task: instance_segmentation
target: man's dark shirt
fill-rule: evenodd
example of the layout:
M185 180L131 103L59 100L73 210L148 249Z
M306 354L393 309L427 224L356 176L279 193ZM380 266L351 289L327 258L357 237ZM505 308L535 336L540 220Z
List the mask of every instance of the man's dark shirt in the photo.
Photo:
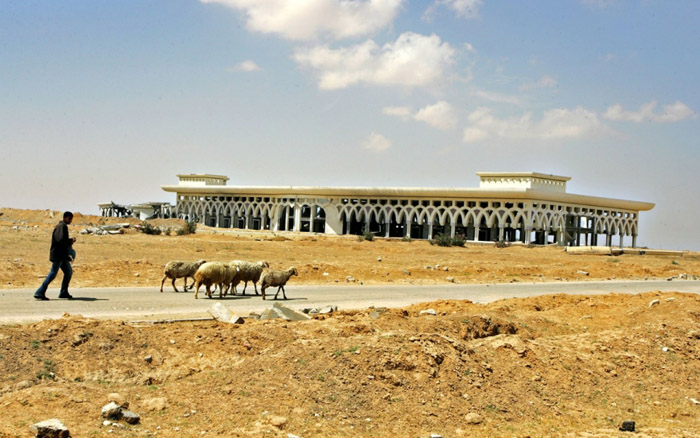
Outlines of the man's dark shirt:
M50 253L50 262L57 262L69 259L69 251L72 244L72 241L69 236L68 226L64 221L60 221L56 226L53 231Z

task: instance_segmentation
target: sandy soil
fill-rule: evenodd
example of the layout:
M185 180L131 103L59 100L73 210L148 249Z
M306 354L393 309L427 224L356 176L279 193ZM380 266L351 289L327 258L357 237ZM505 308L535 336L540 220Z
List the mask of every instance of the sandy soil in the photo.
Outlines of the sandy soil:
M492 244L445 248L420 240L405 241L378 239L364 241L348 236L336 237L302 234L276 234L258 231L224 230L199 226L195 235L146 235L133 228L120 235L81 235L80 230L101 224L129 223L133 226L142 223L135 219L106 218L77 214L69 230L78 240L74 246L78 254L74 267L73 287L109 286L160 286L164 264L171 260L189 260L226 261L237 259L256 261L267 260L273 268L283 269L295 264L300 274L292 281L307 284L330 284L354 281L366 284L391 284L482 283L528 281L576 281L618 279L664 279L669 277L700 274L700 253L679 253L670 256L628 255L615 256L573 255L556 246L495 248ZM48 260L51 230L59 220L60 212L15 210L4 208L0 217L0 289L37 288L51 266ZM170 219L154 221L155 225L177 229L184 225L183 221Z
M464 301L441 301L399 309L370 309L354 312L338 312L303 322L247 320L242 326L206 321L151 325L86 319L75 314L31 325L0 326L0 438L30 436L29 427L37 421L58 417L75 436L390 437L451 437L632 436L617 430L623 420L636 421L637 437L700 437L700 296L652 291L638 295L573 296L553 295L480 305ZM267 259L273 267L298 266L300 275L296 282L309 284L344 283L349 275L366 284L407 283L477 282L657 278L700 274L698 254L667 256L573 256L557 248L492 247L442 248L427 243L310 236L277 236L267 233L216 233L200 227L194 236L151 236L132 231L122 235L96 236L76 234L90 223L108 222L102 218L77 216L72 229L79 238L73 286L160 286L162 264L171 259ZM48 269L48 240L56 220L49 212L0 209L0 288L35 288ZM99 409L112 399L142 415L139 425L104 424ZM419 312L433 308L434 315Z

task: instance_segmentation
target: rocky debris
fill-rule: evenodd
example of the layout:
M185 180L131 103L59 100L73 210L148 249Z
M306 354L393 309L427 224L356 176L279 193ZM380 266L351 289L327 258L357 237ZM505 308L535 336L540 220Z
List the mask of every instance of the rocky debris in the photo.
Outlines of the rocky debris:
M379 262L383 261L382 260L382 257L378 257L377 260Z
M117 420L121 419L122 411L122 407L115 402L111 402L106 405L102 407L102 417L106 419L113 420Z
M465 421L466 423L471 425L475 425L479 424L483 422L483 418L480 414L473 412L469 412L465 417Z
M130 228L130 223L121 223L123 224L105 225L94 227L89 227L84 229L80 231L80 235L81 234L108 235L123 234L126 229Z
M127 403L120 405L113 401L102 407L102 417L108 420L112 420L116 421L123 420L129 424L138 424L140 421L140 416L137 414L127 409L129 404ZM110 425L117 425L114 423L110 423Z
M430 315L434 316L438 314L436 312L435 310L431 308L432 309L421 310L419 313L419 315Z
M623 421L620 427L619 428L620 431L635 432L635 422L633 421Z
M576 272L578 275L589 276L589 272L581 270L577 270L577 272Z
M218 321L226 323L237 324L244 324L244 319L238 315L234 315L232 311L222 304L217 302L207 312Z
M166 398L162 397L158 397L156 398L144 399L141 403L141 407L149 411L161 411L165 410L168 406L168 402Z
M307 320L311 318L309 315L286 306L280 303L274 303L272 308L264 310L259 318L260 320L279 319L284 319L288 321L300 321Z
M318 313L321 314L329 314L337 311L338 309L338 307L334 305L327 305L320 309Z
M279 429L283 429L287 422L288 421L286 417L273 415L268 417L268 420L269 424Z
M122 413L122 419L127 423L133 425L138 424L140 421L140 416L137 414L129 410L123 410Z
M493 337L487 339L493 349L505 348L506 349L511 349L516 352L519 356L523 357L527 353L528 348L519 336L515 335L497 335Z
M30 430L34 433L37 438L70 438L70 432L60 420L56 419L50 419L35 424L30 427Z
M313 315L318 314L329 314L338 311L338 307L335 305L328 305L318 309L320 308L305 308L301 310L305 314L309 314Z
M451 283L455 283L455 277L451 276L447 277L446 276L446 281Z
M345 280L347 281L345 282L354 282L357 280L352 276L347 276Z
M649 304L650 309L652 306L656 305L660 304L660 300L656 299L652 300Z

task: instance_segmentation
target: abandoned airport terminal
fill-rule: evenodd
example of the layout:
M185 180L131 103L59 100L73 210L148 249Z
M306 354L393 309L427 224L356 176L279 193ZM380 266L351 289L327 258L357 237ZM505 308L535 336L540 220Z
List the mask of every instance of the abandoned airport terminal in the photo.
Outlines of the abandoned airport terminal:
M653 209L654 203L615 199L566 193L568 177L531 172L477 172L481 182L478 188L349 187L293 186L229 186L227 176L206 174L178 174L179 184L161 186L164 191L176 194L176 204L158 203L133 205L133 211L156 217L176 217L213 227L242 229L318 233L333 235L361 235L367 233L386 238L432 239L440 233L463 237L470 242L495 242L569 246L624 245L636 248L639 212ZM113 203L99 204L103 216L121 215Z

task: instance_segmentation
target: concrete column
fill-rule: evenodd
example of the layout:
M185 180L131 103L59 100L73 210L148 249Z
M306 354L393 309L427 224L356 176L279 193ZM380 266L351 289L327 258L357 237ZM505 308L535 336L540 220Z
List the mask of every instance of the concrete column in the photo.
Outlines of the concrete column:
M606 246L610 247L611 245L612 247L612 238L611 234L607 233L606 236Z
M295 204L294 207L294 218L293 231L298 232L300 231L301 227L301 209L299 205Z
M385 222L384 220L385 228L385 238L389 238L390 237L391 221L390 219L387 223L386 219L386 215L385 217Z
M480 229L478 225L474 225L474 241L479 242L479 231Z
M622 233L620 233L619 238L619 247L622 248L623 246L623 242L624 234Z
M310 208L310 219L309 232L314 232L314 226L316 214L316 207L315 205L311 205Z
M453 238L455 237L456 233L456 223L454 222L450 222L450 237Z
M428 222L428 234L427 238L428 240L432 240L433 238L433 224L432 222Z
M499 224L499 239L498 237L499 242L503 242L504 240L504 226L503 224Z
M637 247L636 242L637 235L635 234L633 234L632 237L632 248L636 248Z
M333 208L329 206L328 208L324 207L325 217L325 234L338 235L342 234L343 230L343 226L338 213L337 209Z
M411 229L411 222L410 218L407 218L406 221L404 231L404 237L406 237L410 238L412 236L410 235Z
M271 221L271 225L270 227L271 231L276 232L280 231L279 226L279 224L281 217L283 209L281 208L274 208L272 214Z
M524 229L524 243L528 245L531 243L531 240L532 226L525 226Z

